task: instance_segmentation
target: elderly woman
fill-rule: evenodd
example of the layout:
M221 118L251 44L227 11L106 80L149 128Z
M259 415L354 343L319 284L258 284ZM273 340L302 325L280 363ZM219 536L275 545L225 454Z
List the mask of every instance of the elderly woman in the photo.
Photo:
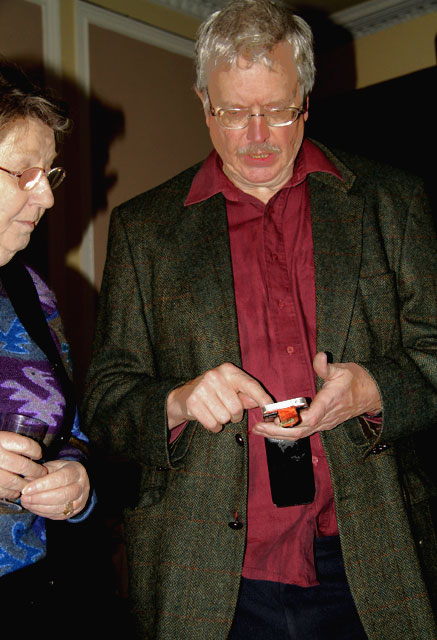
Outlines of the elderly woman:
M53 294L39 276L32 270L24 266L16 254L27 246L34 228L54 202L53 191L63 180L65 173L62 168L52 166L56 156L56 142L69 127L69 121L60 103L38 87L33 85L18 67L10 63L0 61L0 430L0 552L0 595L4 593L14 577L25 579L31 572L29 567L46 555L45 519L78 521L83 519L90 509L88 476L84 464L86 456L86 439L79 428L72 389L69 381L67 348ZM47 429L42 446L28 436L5 430L9 413L42 420Z

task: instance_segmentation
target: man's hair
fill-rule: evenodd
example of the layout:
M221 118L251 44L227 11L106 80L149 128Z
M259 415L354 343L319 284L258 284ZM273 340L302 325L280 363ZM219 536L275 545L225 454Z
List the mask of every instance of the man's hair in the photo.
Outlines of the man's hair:
M272 66L268 55L276 45L284 41L289 42L293 49L299 84L303 101L308 96L314 86L315 72L312 31L307 23L289 9L271 0L231 0L223 9L214 13L202 23L198 31L195 53L196 57L196 87L199 92L205 92L208 84L208 72L212 65L235 64L239 55L243 56L252 62L261 61L268 66Z
M54 132L56 140L60 140L64 134L70 129L71 122L67 115L66 104L57 98L48 90L42 88L33 82L17 64L4 59L0 59L0 136L2 135L3 129L16 120L26 118L33 118L39 120L51 128Z

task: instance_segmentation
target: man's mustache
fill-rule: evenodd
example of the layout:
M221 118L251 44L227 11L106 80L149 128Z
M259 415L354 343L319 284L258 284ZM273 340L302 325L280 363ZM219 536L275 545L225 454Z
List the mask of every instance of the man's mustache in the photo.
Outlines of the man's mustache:
M241 148L237 151L238 155L257 155L265 153L280 153L281 151L280 147L267 142L259 144L253 144L253 143Z

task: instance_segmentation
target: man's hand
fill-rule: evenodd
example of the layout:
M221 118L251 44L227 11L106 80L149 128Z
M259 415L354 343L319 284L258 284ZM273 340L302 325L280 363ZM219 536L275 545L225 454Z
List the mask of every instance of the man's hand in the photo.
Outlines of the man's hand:
M230 363L225 363L215 368L207 371L202 375L170 392L167 401L168 428L172 429L186 420L197 420L207 429L213 432L219 432L226 423L231 422L236 423L242 420L244 410L262 406L273 401L260 384L253 378L242 370Z
M381 409L381 399L375 383L365 369L354 363L340 363L328 364L326 353L320 352L314 358L313 365L315 373L324 380L323 387L315 396L309 408L301 412L301 421L297 427L283 428L274 423L257 423L254 427L253 432L261 436L294 441L320 431L329 430L348 419L367 413L378 413Z

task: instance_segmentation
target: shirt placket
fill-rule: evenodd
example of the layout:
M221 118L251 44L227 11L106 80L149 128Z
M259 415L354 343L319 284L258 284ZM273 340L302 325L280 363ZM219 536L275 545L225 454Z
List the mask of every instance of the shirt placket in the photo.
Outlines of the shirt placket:
M307 395L307 389L289 388L286 372L290 367L305 366L305 356L302 346L288 268L287 252L294 251L294 238L287 238L286 246L283 230L283 221L284 209L289 192L286 188L267 204L264 219L264 246L269 308L275 339L276 358L284 374L281 392L281 397L277 397L277 401L286 399L292 395Z

